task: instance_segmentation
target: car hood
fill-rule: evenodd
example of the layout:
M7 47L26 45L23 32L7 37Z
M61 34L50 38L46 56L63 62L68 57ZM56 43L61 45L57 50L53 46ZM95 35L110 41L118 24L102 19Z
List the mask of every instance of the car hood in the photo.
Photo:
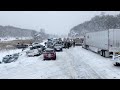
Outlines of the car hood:
M38 52L38 50L36 49L31 50L27 51L27 53L31 53Z

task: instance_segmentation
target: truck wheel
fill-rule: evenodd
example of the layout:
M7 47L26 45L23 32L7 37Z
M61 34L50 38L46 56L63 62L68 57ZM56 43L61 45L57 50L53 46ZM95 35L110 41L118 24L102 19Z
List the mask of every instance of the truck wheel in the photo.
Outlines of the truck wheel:
M87 44L85 47L88 51L89 47Z
M105 51L102 51L102 56L105 57Z

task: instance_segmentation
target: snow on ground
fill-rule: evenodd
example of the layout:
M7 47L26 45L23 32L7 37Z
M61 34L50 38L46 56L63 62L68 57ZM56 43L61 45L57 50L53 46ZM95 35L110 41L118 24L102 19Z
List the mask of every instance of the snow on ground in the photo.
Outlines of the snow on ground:
M55 61L41 61L43 60L42 57L43 59L42 55L38 57L27 57L23 55L23 56L20 57L18 61L11 63L2 65L2 67L0 64L0 78L4 78L5 80L5 78L10 79L10 78L15 79L17 78L22 79L20 78L25 79L35 79L39 78L37 79L44 78L50 78L52 76L59 78L59 77L56 76L63 76L64 75L60 69L61 68L57 67L55 63L57 62ZM60 77L62 78L64 77Z
M43 55L36 57L27 57L24 51L22 54L16 62L14 62L6 64L0 64L0 78L3 79L120 79L120 68L118 67L113 66L113 60L112 62L111 58L106 58L102 57L99 55L90 51L86 50L79 46L77 47L68 49L64 49L63 52L57 52L57 60L55 61L43 61ZM9 51L9 53L20 52L17 50L15 51ZM0 52L0 54L1 56L5 54L5 52ZM6 52L7 53L8 55L8 52Z
M70 58L74 58L71 60L73 60L75 67L75 68L78 73L78 77L80 78L97 79L95 78L100 79L112 79L116 78L120 79L120 68L118 67L113 66L113 62L111 58L106 58L102 57L99 55L90 51L84 49L80 47L75 47L77 48L74 48L67 52L69 54ZM75 53L72 53L73 52Z

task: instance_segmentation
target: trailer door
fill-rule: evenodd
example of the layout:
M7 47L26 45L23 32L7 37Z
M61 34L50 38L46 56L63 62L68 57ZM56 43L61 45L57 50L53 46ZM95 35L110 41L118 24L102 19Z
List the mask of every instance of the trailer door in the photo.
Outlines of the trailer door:
M120 29L110 29L109 32L109 50L111 51L120 52Z

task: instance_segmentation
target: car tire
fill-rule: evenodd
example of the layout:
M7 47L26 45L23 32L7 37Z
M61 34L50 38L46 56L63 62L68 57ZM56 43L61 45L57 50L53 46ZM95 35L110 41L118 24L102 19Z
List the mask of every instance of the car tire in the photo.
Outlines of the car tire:
M55 60L56 60L56 58L52 59Z
M56 59L56 55L54 59L55 61Z

